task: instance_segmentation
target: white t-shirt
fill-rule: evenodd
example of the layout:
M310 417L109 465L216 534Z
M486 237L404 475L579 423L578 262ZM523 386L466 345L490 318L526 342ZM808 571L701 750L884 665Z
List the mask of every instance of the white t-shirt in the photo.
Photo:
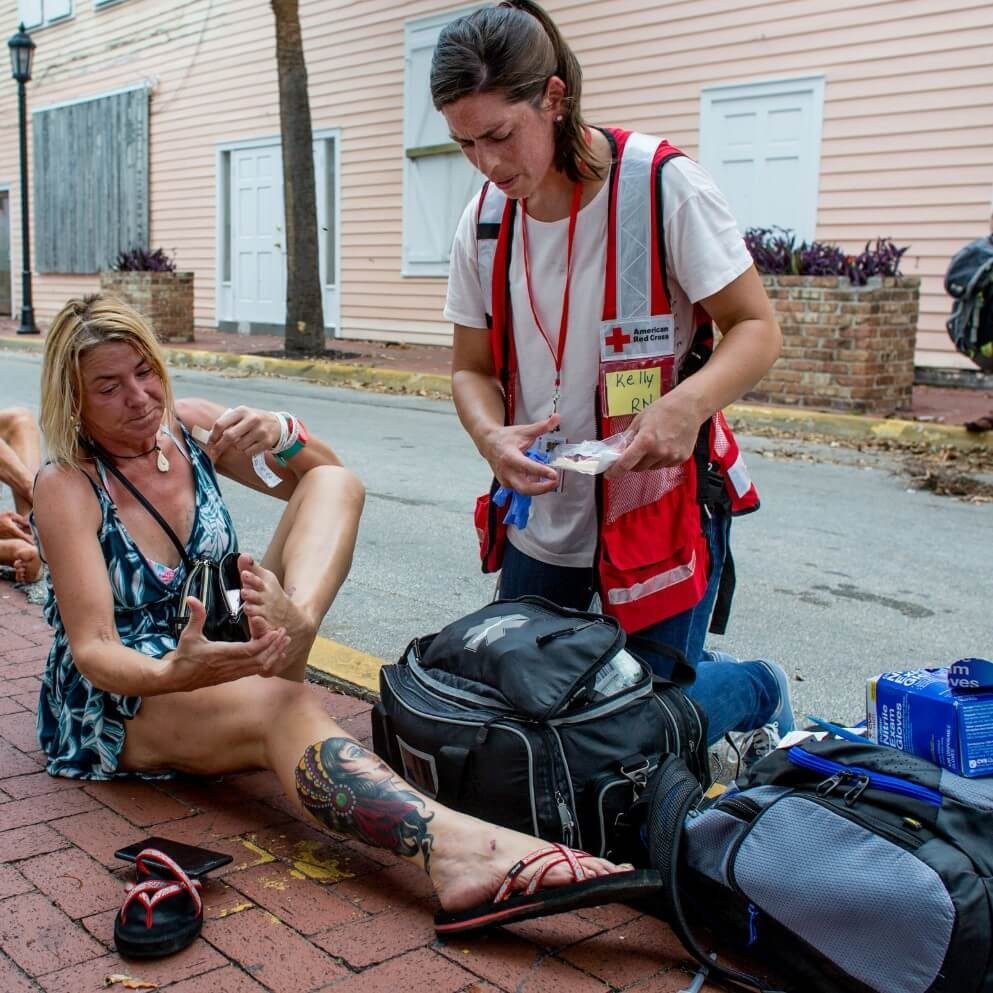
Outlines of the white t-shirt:
M663 169L663 197L668 279L675 327L675 351L677 367L693 340L692 304L721 290L753 265L726 200L707 173L689 158L673 158ZM596 438L594 400L599 363L599 338L605 280L609 187L605 183L594 199L579 212L575 236L568 330L560 391L561 436L570 443ZM547 564L585 568L592 564L596 541L594 477L565 472L564 490L535 497L527 529L509 528L509 540L520 551ZM552 354L534 321L526 287L520 213L511 250L510 293L518 368L515 423L534 423L551 415L555 368ZM568 219L545 222L527 218L530 269L535 307L553 346L557 346L566 270ZM465 209L455 234L444 316L454 323L486 332L486 301L477 266L476 239L477 194Z

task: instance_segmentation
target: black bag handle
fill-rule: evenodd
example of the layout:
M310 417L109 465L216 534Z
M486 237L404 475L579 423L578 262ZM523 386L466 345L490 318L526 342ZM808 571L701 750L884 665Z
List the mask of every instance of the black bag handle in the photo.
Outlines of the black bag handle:
M685 820L690 811L700 800L702 793L699 781L692 774L681 757L672 754L662 762L647 790L648 806L647 818L650 862L660 873L665 884L662 898L666 919L686 950L714 976L751 993L784 993L767 986L757 977L722 966L707 954L693 934L684 910L679 890L679 862Z
M177 549L188 572L192 569L193 564L183 545L173 530L158 511L138 489L113 463L110 454L95 442L89 439L81 439L82 446L93 454L116 479L123 484L156 521L170 539Z
M682 651L672 646L653 640L638 632L627 635L626 643L637 655L639 645L645 650L665 657L673 662L673 670L671 676L665 680L685 689L692 685L695 680L696 674L695 668L691 665Z

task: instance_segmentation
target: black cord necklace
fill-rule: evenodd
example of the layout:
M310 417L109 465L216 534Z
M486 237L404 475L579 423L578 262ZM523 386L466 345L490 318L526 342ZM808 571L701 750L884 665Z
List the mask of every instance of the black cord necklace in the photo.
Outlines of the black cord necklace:
M158 456L156 462L156 467L159 472L167 472L170 468L170 464L158 441L156 441L154 445L146 451L131 455L120 455L109 451L102 446L99 446L99 450L104 454L118 460L131 460L145 457L154 452L158 452Z

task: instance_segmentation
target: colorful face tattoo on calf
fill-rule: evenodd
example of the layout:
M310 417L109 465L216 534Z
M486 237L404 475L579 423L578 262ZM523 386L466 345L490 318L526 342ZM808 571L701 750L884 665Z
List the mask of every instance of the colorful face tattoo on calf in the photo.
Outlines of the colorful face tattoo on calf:
M434 836L426 829L434 814L423 815L423 800L412 792L398 787L390 769L372 753L351 739L330 738L308 747L298 764L295 777L297 792L305 809L334 831L354 836L371 845L389 850L398 855L411 857L421 852L427 870Z

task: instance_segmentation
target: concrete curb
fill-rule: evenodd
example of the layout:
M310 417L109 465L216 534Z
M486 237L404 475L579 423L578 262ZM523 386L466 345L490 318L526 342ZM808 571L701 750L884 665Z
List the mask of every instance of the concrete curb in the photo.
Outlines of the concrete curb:
M734 426L744 432L771 429L800 436L814 434L850 441L887 441L896 445L993 449L993 431L975 435L961 427L928 422L804 410L793 408L739 404L728 407L727 413ZM164 351L168 364L179 368L239 370L248 375L277 376L352 388L370 388L401 394L451 396L451 380L448 375L351 365L338 362L285 359L235 353L219 353L165 346ZM44 349L44 340L2 338L0 349L38 354Z

